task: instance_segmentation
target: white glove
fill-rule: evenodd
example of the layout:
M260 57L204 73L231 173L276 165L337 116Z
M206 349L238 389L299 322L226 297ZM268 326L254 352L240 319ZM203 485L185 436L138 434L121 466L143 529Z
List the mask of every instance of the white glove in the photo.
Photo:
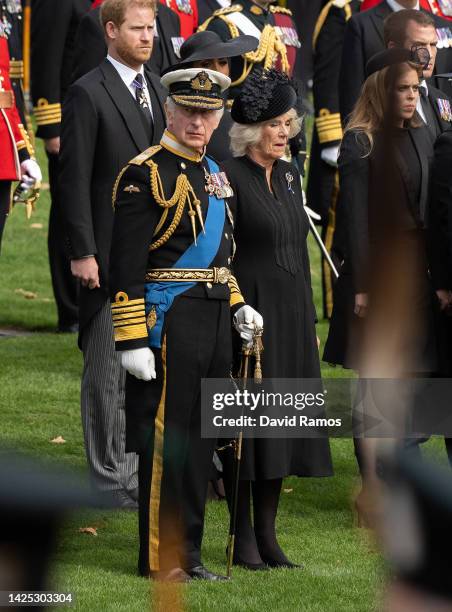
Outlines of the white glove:
M244 305L236 312L233 318L234 327L239 334L241 338L249 343L253 340L253 335L255 330L263 328L263 317L249 305Z
M141 380L149 381L156 378L155 363L154 353L147 347L137 349L121 351L121 366L125 369L132 375Z
M42 174L39 166L37 162L33 159L26 159L21 164L21 185L22 183L26 186L29 187L37 182L42 182Z
M340 146L335 144L334 146L328 147L321 150L321 158L324 162L333 167L337 168L338 164L337 162L339 154L339 150Z

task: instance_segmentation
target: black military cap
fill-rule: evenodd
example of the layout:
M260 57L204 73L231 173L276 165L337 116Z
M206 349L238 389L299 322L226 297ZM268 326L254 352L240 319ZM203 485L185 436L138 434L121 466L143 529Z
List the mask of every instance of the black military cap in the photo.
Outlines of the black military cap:
M162 75L175 70L183 68L189 68L195 62L213 59L228 58L239 56L256 49L259 41L254 37L249 35L242 35L224 42L217 33L212 31L202 31L194 34L185 41L180 48L181 63L171 66L164 70Z
M386 49L373 55L368 61L366 65L366 78L378 71L390 66L407 62L411 62L417 64L421 67L425 67L430 62L430 55L427 49L423 47L414 47L410 49L395 47L394 48Z
M231 110L231 116L234 121L240 124L253 124L269 120L282 115L297 105L297 93L293 81L285 74L274 69L266 71L254 71L247 79L240 93L234 100Z

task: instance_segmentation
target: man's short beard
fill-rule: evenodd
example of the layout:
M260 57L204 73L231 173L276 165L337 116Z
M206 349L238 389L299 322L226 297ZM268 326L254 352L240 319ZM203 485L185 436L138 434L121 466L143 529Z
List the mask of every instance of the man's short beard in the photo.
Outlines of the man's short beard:
M143 64L150 59L151 54L150 52L148 57L143 59L141 56L135 55L131 49L126 45L120 44L116 46L116 50L118 54L127 65Z

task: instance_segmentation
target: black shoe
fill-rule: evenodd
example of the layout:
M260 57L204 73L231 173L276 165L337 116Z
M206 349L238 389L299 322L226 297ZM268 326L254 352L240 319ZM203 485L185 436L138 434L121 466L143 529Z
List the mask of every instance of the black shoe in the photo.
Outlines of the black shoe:
M241 567L247 569L251 571L264 571L270 568L264 563L250 563L243 561L235 552L233 556L233 561L232 565ZM226 549L226 557L228 560L228 546Z
M66 325L59 324L57 329L57 333L71 333L73 334L78 333L79 329L79 325L78 323L75 323Z
M264 571L269 569L268 565L264 563L249 563L242 560L234 555L233 564L234 566L238 566L251 571Z
M189 575L191 579L197 580L216 581L225 581L230 579L226 576L216 574L206 569L203 565L199 565L187 570L187 574Z
M159 582L178 583L186 583L191 581L190 575L186 573L183 569L179 568L174 568L170 570L153 571L146 574L140 574L143 576Z
M125 490L121 489L116 489L114 490L105 492L105 494L111 501L113 506L119 509L128 510L138 510L138 504Z
M299 569L304 569L304 565L300 564L295 564L286 559L285 561L278 560L267 557L261 555L264 562L268 568L276 568Z

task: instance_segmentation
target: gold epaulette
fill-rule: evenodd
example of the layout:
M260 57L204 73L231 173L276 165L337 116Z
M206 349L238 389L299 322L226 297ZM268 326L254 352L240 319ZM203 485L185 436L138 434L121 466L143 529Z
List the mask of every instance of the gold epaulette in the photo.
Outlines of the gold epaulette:
M237 12L241 12L243 9L242 5L238 4L234 4L229 7L218 9L212 13L212 15L202 24L198 28L197 32L205 31L209 25L211 21L217 17L219 18L223 18L228 15ZM224 19L225 23L227 24L231 23L226 19Z
M352 12L350 6L351 0L330 0L324 7L321 11L317 20L314 30L312 42L313 50L315 51L317 40L321 30L328 16L330 9L333 7L345 10L345 16L346 22L352 16Z
M131 165L135 165L140 166L147 161L162 148L160 145L153 145L129 161L127 165L122 168L118 175L114 184L112 196L112 201L113 209L115 205L118 187L123 175L129 167Z
M270 12L272 13L276 13L285 14L291 16L293 15L293 14L291 10L284 7L278 6L270 6Z
M155 154L163 148L159 145L153 145L135 157L131 160L130 160L128 165L132 164L135 165L141 165L149 159Z

